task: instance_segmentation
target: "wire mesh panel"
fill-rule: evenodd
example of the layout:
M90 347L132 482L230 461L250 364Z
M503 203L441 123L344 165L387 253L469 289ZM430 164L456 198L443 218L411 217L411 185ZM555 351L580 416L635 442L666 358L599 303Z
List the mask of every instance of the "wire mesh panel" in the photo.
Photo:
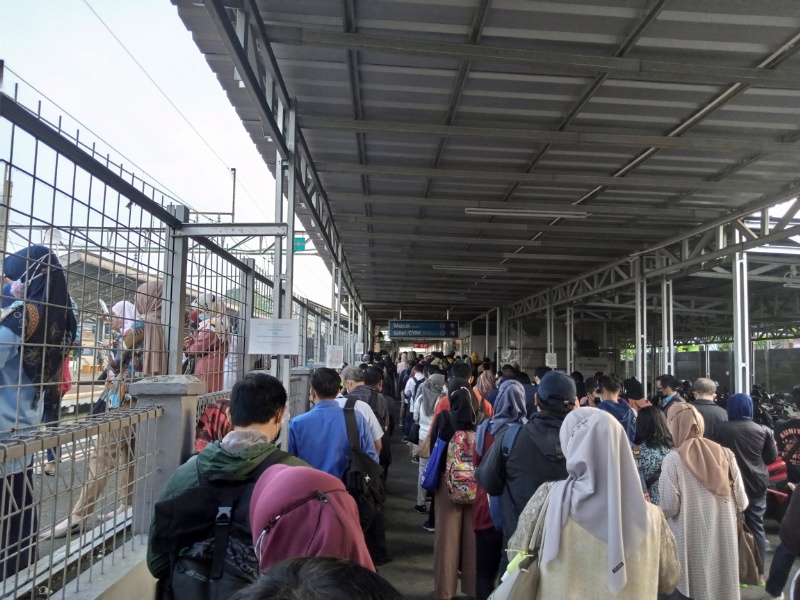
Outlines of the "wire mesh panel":
M162 414L159 408L129 408L88 418L4 441L0 448L0 470L3 474L0 501L0 531L3 541L0 551L0 597L25 598L66 597L78 591L78 573L89 580L115 562L122 561L142 541L132 533L147 529L150 519L148 499L152 496L155 459L158 447L157 418ZM52 477L36 477L33 465L43 461L48 450L56 450L64 460L57 464Z

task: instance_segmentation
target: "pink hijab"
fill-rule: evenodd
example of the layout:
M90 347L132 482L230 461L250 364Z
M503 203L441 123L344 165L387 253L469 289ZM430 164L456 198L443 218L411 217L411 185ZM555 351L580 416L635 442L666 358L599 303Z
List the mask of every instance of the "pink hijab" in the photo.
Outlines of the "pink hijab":
M328 474L309 467L294 467L278 464L266 470L255 486L250 505L250 518L254 547L261 571L288 558L329 556L352 561L372 571L376 571L366 547L355 502L349 495L341 481Z

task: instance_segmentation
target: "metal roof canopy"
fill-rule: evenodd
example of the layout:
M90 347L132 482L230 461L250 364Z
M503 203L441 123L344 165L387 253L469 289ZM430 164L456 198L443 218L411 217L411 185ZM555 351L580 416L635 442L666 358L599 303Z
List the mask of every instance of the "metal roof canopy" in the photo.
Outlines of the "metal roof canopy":
M299 134L295 175L300 193L298 215L330 267L341 265L344 285L378 323L396 315L401 299L405 316L435 318L449 309L452 317L469 320L492 306L507 306L509 319L536 313L548 298L562 304L593 299L629 284L636 261L648 277L681 277L720 266L733 251L778 243L794 247L796 203L784 218L769 222L764 211L755 231L749 215L794 197L800 146L800 58L800 5L749 0L592 0L552 2L521 0L211 0L172 0L271 170L275 171L276 153L285 158L291 150L284 137L289 106L295 106ZM433 263L507 269L503 272L433 271ZM409 290L432 293L418 300Z

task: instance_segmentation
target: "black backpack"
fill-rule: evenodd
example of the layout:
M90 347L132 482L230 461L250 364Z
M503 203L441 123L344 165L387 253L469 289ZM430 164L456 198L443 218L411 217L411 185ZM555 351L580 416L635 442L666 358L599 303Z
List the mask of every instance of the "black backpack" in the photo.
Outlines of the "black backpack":
M362 530L366 531L379 513L385 500L385 494L382 478L383 468L361 449L355 410L356 398L349 398L345 404L344 411L349 443L350 447L347 466L344 472L342 479L347 491L355 500L358 510Z
M198 485L184 490L154 505L154 534L151 541L152 547L170 553L170 577L159 582L161 599L188 598L199 600L223 600L257 579L259 564L253 547L249 515L250 501L257 479L270 467L289 454L275 448L249 475L214 474L208 477L201 474L198 466Z

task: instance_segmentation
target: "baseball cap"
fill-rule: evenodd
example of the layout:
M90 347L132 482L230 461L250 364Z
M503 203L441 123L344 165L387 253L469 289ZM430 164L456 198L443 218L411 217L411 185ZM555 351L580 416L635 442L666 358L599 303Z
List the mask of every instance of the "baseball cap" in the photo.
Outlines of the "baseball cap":
M576 387L575 382L572 377L561 371L549 371L542 377L538 387L537 392L540 404L548 406L560 406L564 404L572 404L576 396Z

